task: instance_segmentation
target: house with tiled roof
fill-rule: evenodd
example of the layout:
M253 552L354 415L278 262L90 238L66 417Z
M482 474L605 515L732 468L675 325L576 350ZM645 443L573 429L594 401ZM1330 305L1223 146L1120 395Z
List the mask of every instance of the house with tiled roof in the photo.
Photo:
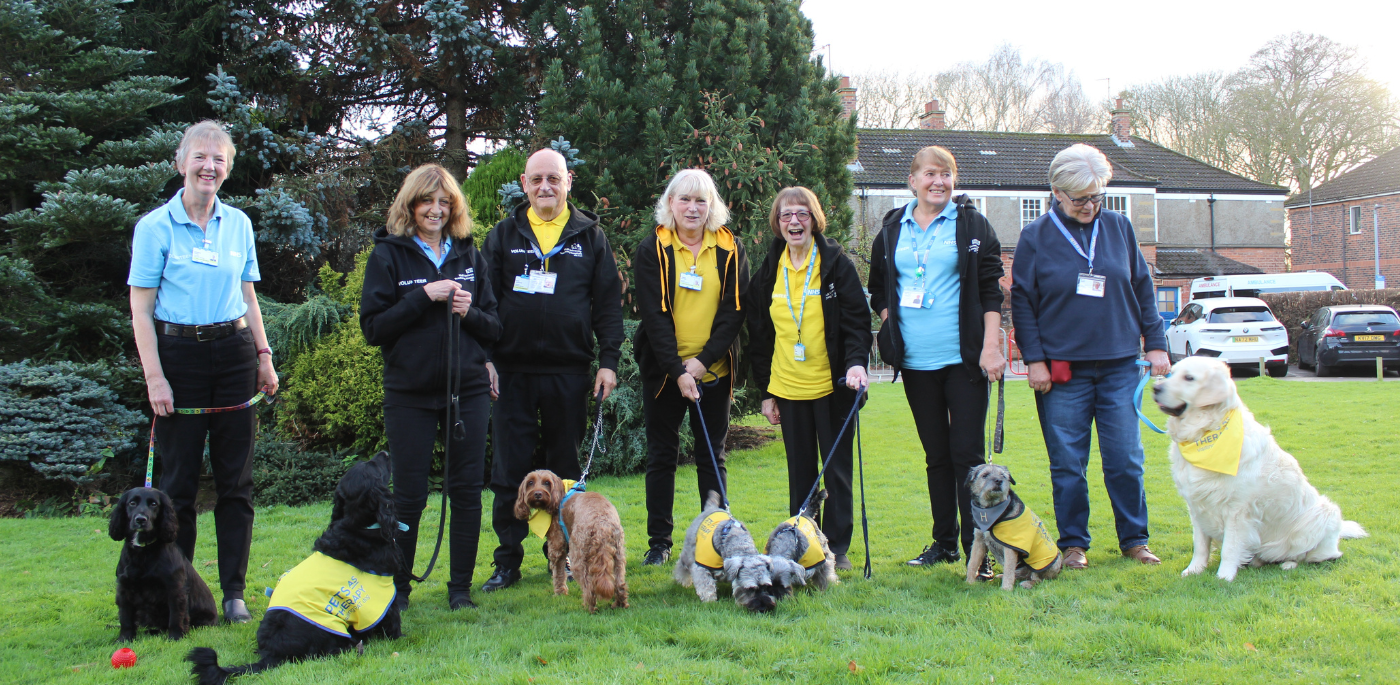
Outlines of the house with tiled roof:
M1400 287L1400 148L1396 148L1350 171L1307 191L1300 192L1286 202L1292 233L1292 263L1294 271L1316 270L1331 273L1351 288Z
M936 100L927 104L918 129L858 129L857 156L851 165L856 186L852 199L857 244L868 245L878 231L885 213L912 200L907 181L913 154L927 145L940 145L952 152L958 163L957 192L967 194L997 230L1008 273L1020 229L1050 209L1051 195L1046 174L1055 153L1076 143L1086 143L1102 151L1114 167L1105 208L1128 215L1136 229L1143 252L1157 275L1159 309L1165 317L1174 317L1194 278L1210 275L1284 272L1287 248L1283 205L1288 196L1285 188L1246 179L1132 135L1130 113L1120 102L1112 115L1111 133L1093 134L1020 133L949 130L943 127L944 113Z

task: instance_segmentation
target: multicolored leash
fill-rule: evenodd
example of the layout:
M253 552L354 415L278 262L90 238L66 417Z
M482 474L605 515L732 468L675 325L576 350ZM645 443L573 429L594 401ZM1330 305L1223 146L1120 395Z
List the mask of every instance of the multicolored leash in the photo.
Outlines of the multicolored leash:
M235 406L215 408L178 408L173 411L177 414L194 415L220 413L235 411L250 407L267 398L265 391L260 391L248 401ZM144 487L151 488L153 481L153 469L155 457L155 438L154 434L155 422L155 417L153 417L148 444L148 460Z

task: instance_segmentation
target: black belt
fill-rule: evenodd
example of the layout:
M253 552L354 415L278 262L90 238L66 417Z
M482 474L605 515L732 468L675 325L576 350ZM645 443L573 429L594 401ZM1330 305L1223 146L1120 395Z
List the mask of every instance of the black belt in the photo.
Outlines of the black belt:
M198 341L205 342L221 339L247 327L246 317L240 317L232 321L217 324L199 325L187 325L177 324L156 320L156 329L159 334L181 337L194 338Z

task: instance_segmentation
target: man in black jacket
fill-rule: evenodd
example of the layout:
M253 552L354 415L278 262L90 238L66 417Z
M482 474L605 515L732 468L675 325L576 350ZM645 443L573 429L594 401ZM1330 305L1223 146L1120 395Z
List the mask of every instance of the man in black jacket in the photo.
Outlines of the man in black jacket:
M613 253L594 213L575 208L566 198L572 182L563 156L547 148L531 155L520 181L529 202L496 225L485 240L484 249L493 290L498 296L502 335L494 350L493 361L499 373L499 398L493 410L493 527L500 541L494 555L495 574L481 587L486 593L508 587L519 580L528 525L513 516L517 487L534 465L537 436L543 440L544 467L569 480L582 475L577 453L587 425L586 409L590 386L587 374L594 357L594 337L597 341L599 366L590 394L606 398L616 386L616 372L623 335L620 278Z

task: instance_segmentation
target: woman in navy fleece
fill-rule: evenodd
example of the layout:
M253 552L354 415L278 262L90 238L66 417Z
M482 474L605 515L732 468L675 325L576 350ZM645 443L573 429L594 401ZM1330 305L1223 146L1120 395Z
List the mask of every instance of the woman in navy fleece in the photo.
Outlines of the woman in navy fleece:
M1163 375L1170 371L1162 320L1157 311L1151 272L1139 249L1134 229L1126 216L1103 209L1104 192L1113 172L1107 159L1098 149L1080 143L1058 153L1050 165L1049 180L1055 200L1050 211L1021 230L1013 264L1012 309L1016 340L1028 366L1030 387L1035 390L1039 418L1049 457L1060 548L1068 568L1085 568L1090 545L1087 471L1091 425L1097 424L1104 481L1114 512L1120 553L1144 564L1160 563L1148 547L1148 518L1143 481L1144 452L1131 396L1139 377L1136 361L1142 348L1154 374Z

